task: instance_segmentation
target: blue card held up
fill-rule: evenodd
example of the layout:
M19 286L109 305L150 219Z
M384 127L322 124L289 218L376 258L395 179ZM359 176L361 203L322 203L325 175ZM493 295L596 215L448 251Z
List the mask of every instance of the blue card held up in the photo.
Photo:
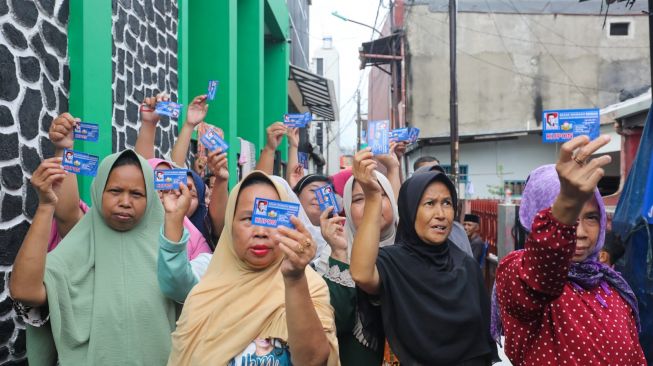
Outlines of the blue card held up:
M408 141L410 140L410 133L409 128L398 128L400 129L395 129L390 131L389 134L389 141L391 142Z
M298 161L301 166L305 169L308 169L309 167L309 154L304 152L298 152Z
M329 207L333 206L334 208L332 212L334 214L340 212L337 202L334 190L330 183L326 185L321 187L315 190L315 195L321 211L325 210Z
M312 116L310 112L308 112L301 114L284 114L284 123L287 127L294 128L304 128L312 120Z
M409 141L410 143L414 143L417 142L418 136L419 138L420 129L416 127L411 127L409 130Z
M298 216L300 205L290 202L279 201L259 198L255 198L255 200L252 217L252 224L254 225L275 228L279 226L285 226L293 229L294 227L290 220L290 216Z
M175 118L178 118L180 114L180 110L182 106L182 104L175 103L170 101L157 102L155 112L160 115L164 115Z
M182 183L186 184L188 171L185 169L169 169L165 170L154 170L154 186L156 190L170 190L179 189L179 184Z
M96 176L98 166L99 158L96 156L68 149L64 149L62 165L64 170L76 174L91 176Z
M75 127L73 135L75 140L79 140L95 142L98 141L99 133L99 128L98 124L87 123L85 122L79 122Z
M221 147L222 152L226 152L229 148L225 141L222 139L214 129L210 128L200 139L200 141L208 150L212 152Z
M389 154L389 127L390 123L386 120L381 120L379 121L369 121L367 131L367 143L372 149L372 153L375 155Z
M207 99L207 100L212 101L214 100L219 83L219 81L217 80L209 80L208 86Z

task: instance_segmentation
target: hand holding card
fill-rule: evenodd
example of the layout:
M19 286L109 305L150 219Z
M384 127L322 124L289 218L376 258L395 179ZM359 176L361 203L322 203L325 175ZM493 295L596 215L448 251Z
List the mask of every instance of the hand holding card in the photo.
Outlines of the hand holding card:
M96 176L98 166L99 158L96 156L68 149L64 150L62 166L64 170L77 174L92 176Z
M219 135L213 128L209 128L204 135L200 138L200 142L211 152L213 152L217 149L220 148L222 152L226 152L229 147L223 139Z
M299 204L288 202L273 200L259 198L255 198L252 219L252 224L254 225L275 228L279 226L284 226L294 228L294 226L290 220L290 216L297 216L299 212Z
M154 170L154 188L157 190L174 190L179 189L180 183L185 183L187 179L188 170L184 169L168 169L164 170Z

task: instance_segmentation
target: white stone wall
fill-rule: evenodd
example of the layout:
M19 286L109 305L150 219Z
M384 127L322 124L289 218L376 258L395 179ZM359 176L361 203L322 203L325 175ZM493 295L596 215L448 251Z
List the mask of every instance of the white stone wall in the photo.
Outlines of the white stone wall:
M38 203L38 198L29 181L31 174L39 164L42 158L52 156L53 148L47 137L47 132L54 117L68 108L69 75L67 45L68 0L42 0L34 1L12 0L0 0L0 174L1 178L0 211L0 364L26 364L24 326L15 316L7 290L8 275L16 254L29 227Z

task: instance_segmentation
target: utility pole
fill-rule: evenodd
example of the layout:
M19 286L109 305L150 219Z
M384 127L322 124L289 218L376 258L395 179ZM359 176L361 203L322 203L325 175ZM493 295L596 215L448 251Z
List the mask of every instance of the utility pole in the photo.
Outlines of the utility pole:
M457 84L457 65L456 59L457 39L456 31L457 11L457 0L449 0L449 15L450 61L450 126L451 172L450 172L455 186L458 187L459 163L459 147L458 124L458 107Z
M361 147L362 123L360 106L360 90L357 90L356 94L357 106L357 147L356 151L360 151Z

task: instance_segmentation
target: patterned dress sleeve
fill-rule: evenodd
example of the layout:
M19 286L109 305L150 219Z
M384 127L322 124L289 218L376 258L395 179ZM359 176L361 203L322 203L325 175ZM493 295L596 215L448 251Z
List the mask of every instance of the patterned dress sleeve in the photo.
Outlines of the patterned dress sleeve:
M576 239L576 226L562 224L556 220L549 208L539 212L536 216L526 243L524 251L513 252L502 261L497 269L496 282L497 295L500 306L507 314L521 321L531 321L540 318L547 304L554 300L561 295L566 282L571 260L575 249Z

